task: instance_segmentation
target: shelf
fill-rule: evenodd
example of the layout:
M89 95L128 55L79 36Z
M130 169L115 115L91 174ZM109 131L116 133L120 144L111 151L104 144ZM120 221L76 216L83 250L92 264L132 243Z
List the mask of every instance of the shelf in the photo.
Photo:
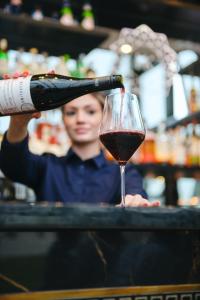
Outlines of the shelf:
M143 164L136 164L135 166L140 172L144 174L150 172L152 172L158 175L164 175L168 174L171 176L176 173L182 173L186 176L193 176L197 173L199 176L200 172L200 166L191 166L177 165L173 165L166 163L145 163Z
M190 123L200 123L200 111L190 114L184 118L183 118L179 120L174 120L167 122L166 129L170 129L174 128L178 126L185 126Z
M165 180L165 192L164 190L165 198L165 204L167 205L171 205L176 206L178 202L177 180L182 177L192 177L198 179L200 178L200 166L193 166L189 167L180 165L171 165L167 163L149 163L145 164L141 164L135 165L136 169L144 176L152 174L156 176L163 176Z
M182 69L181 69L179 73L182 75L200 76L200 60L198 60L194 62L188 66Z
M27 50L35 46L40 52L44 51L48 51L49 55L59 56L68 53L73 58L77 58L80 53L87 53L93 49L99 47L108 40L117 34L119 32L107 28L97 27L92 31L88 31L78 26L73 26L67 27L60 24L60 23L49 18L45 18L41 21L33 20L30 16L24 15L15 16L15 15L6 14L0 9L0 38L8 38L9 49L15 49L22 47Z

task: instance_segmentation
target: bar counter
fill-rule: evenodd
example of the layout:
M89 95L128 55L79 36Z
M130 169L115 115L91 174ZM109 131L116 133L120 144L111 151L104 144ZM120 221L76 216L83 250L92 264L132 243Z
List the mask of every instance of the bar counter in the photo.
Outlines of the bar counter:
M60 206L59 204L55 205L47 204L44 203L39 205L32 205L0 204L0 231L11 230L45 230L76 229L86 229L90 230L97 229L104 229L139 230L200 230L200 207L185 207L181 208L177 207L167 207L145 208L141 207L131 208L124 208L109 206L83 205L85 204Z
M15 293L23 291L39 291L112 287L189 284L200 284L200 208L196 207L179 208L175 207L140 208L125 208L106 206L82 205L48 205L44 203L37 205L11 204L0 204L0 294L9 293Z

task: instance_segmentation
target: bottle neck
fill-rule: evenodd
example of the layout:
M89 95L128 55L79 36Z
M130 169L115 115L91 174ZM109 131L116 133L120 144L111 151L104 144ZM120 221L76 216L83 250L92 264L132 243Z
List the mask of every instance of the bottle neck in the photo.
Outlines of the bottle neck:
M106 91L106 89L123 88L124 87L122 81L122 77L119 75L115 75L111 76L107 76L99 78L96 78L95 81L95 86L98 88L99 85L103 90L104 87Z

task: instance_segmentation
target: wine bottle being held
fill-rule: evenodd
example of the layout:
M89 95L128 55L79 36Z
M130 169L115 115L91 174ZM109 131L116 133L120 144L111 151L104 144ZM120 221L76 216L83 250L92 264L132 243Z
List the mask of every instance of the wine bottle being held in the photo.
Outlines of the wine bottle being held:
M12 79L0 80L0 116L23 114L54 109L63 105L76 98L89 93L123 87L122 79L122 75L116 75L101 77L80 79L78 78L62 76L57 74L41 74L25 77L20 77L16 79Z

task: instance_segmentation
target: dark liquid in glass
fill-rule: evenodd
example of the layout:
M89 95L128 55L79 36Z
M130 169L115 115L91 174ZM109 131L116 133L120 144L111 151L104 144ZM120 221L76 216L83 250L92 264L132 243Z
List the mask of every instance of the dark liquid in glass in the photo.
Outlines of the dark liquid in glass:
M118 162L121 165L125 165L127 162L138 148L143 141L145 137L145 133L138 131L129 131L121 130L119 131L111 131L104 133L100 135L100 140Z

